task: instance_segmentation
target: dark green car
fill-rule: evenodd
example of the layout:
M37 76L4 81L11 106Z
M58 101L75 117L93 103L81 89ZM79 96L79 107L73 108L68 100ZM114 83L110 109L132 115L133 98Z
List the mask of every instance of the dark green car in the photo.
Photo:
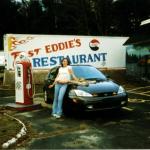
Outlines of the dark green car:
M77 78L82 79L81 82L73 82L68 85L67 89L63 102L64 110L78 110L91 111L95 111L109 109L117 109L127 105L128 100L128 96L125 90L122 86L115 83L111 80L106 77L103 73L94 67L93 66L85 65L71 65L72 68L74 73ZM46 103L52 103L54 98L54 88L48 88L49 85L53 83L55 79L58 72L59 67L53 67L48 74L47 78L45 81L43 89L44 93L44 99Z

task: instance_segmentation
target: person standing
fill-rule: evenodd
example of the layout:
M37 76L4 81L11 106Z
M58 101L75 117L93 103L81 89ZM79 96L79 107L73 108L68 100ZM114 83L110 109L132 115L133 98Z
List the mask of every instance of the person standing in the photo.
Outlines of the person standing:
M63 100L68 84L69 81L73 78L74 80L78 80L77 79L74 74L70 65L70 61L66 58L63 58L61 62L61 66L58 71L58 75L57 75L53 84L48 86L50 87L48 88L52 88L55 85L54 99L52 107L52 116L56 118L61 118L63 112L62 108Z

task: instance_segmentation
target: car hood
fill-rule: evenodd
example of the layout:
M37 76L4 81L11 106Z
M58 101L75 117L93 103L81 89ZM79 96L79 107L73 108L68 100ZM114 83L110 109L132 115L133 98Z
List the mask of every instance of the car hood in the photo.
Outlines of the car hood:
M107 81L96 82L95 84L90 84L87 86L77 86L77 89L85 91L92 94L94 93L98 93L113 92L118 92L119 87L120 86L115 83L109 80Z

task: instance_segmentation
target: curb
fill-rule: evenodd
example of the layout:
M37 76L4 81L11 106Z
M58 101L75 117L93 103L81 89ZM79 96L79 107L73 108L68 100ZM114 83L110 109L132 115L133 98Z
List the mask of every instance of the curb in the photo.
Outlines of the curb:
M10 145L15 144L18 140L19 139L23 136L25 136L27 133L27 129L24 123L20 120L14 117L9 115L6 113L4 113L5 116L15 120L19 122L22 126L22 127L19 133L17 133L15 137L13 137L9 140L6 142L2 144L2 148L6 148L5 149L9 147Z

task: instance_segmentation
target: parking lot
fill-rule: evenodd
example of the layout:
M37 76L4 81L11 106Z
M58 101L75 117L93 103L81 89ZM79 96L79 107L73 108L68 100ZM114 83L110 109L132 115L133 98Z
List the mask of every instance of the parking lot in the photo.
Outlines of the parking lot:
M148 11L150 6L150 0L132 0L78 0L74 1L64 0L0 0L1 13L0 16L1 21L0 26L0 112L0 149L14 149L19 150L42 149L150 149L150 11Z
M51 111L51 105L43 103L43 98L41 94L37 93L34 99L34 103L41 103L43 107L37 110L26 112L19 112L13 113L13 116L20 119L26 124L27 128L27 135L15 145L12 146L16 148L35 149L55 149L59 148L64 149L68 148L73 149L82 149L80 148L93 149L101 148L110 149L117 149L117 148L121 149L130 148L143 149L150 148L150 131L149 127L150 121L150 85L139 86L131 84L124 84L127 90L129 95L129 104L120 111L102 111L89 113L68 115L61 119L54 119L50 117ZM1 99L1 105L4 105L5 103L14 102L15 96L2 96Z
M128 93L137 95L141 96L145 97L143 96L147 97L145 96L149 97L150 95L150 86L146 86L142 87L138 87L133 89L128 90Z

